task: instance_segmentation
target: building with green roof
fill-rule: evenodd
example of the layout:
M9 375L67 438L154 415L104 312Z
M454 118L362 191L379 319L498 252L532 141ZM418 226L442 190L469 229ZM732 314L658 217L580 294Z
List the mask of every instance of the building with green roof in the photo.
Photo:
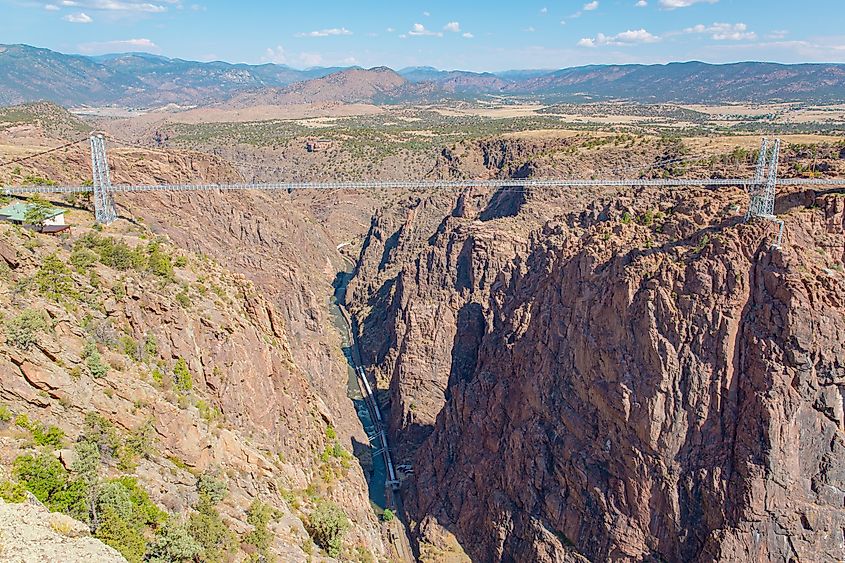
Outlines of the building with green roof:
M14 223L24 225L26 216L29 210L34 207L32 204L19 202L0 208L0 219ZM51 207L45 210L45 220L42 226L44 232L58 232L68 227L65 223L64 216L65 210L57 207Z

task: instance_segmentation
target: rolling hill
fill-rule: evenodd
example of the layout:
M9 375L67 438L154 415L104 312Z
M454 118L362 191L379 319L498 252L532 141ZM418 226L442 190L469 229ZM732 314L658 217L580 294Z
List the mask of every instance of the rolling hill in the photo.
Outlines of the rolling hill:
M339 69L322 68L303 71L276 64L252 65L217 62L198 62L173 59L142 53L133 53L90 57L64 54L49 50L22 45L0 45L0 104L7 105L43 100L52 101L66 106L87 105L114 105L140 107L155 107L173 103L187 105L196 105L229 98L246 91L286 86L295 82L322 77Z

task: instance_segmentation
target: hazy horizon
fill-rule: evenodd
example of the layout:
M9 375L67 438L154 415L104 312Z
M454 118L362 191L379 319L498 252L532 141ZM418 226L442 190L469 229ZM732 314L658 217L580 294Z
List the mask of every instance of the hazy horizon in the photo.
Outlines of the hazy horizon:
M65 52L38 45L26 43L19 43L15 44L5 43L0 46L20 45L36 49L44 49L70 56L78 56L95 59L124 56L146 56L197 63L220 63L232 65L245 65L249 66L276 65L302 71L331 68L357 68L368 70L379 68L388 68L397 72L416 69L431 69L441 72L464 72L498 74L513 72L553 72L573 68L596 66L664 66L676 64L685 64L698 63L715 66L725 66L737 64L747 64L808 65L845 65L845 61L807 61L785 62L774 60L749 59L721 62L714 62L696 59L682 60L671 60L659 63L616 62L598 63L591 63L553 67L537 67L505 68L479 71L456 67L446 68L425 64L396 67L386 64L377 64L370 66L355 64L345 65L341 64L335 65L296 66L291 64L270 62L250 62L219 59L203 60L173 56L163 53L155 53L141 50L131 51L117 51L99 54L89 54L77 52Z

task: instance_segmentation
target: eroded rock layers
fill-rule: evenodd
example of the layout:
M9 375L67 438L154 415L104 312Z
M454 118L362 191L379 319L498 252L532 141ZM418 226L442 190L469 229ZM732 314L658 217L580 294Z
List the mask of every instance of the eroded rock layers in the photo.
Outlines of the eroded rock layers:
M459 203L414 259L391 265L390 254L398 256L409 222L371 231L369 252L382 253L381 266L361 269L358 291L370 300L358 310L367 326L384 325L382 332L365 333L366 349L388 387L393 429L417 470L408 487L408 507L420 542L437 544L452 533L474 560L565 561L586 557L592 560L839 560L844 556L845 500L843 389L845 382L845 278L841 271L845 204L841 194L792 193L780 198L778 212L787 220L787 240L782 250L770 248L771 223L741 222L741 191L697 189L671 193L603 194L525 234L532 208L567 208L564 200L528 196L519 212L487 220Z

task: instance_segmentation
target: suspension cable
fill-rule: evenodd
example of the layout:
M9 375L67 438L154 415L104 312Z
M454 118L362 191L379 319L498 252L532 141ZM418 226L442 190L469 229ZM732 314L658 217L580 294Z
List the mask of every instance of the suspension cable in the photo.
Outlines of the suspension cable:
M56 152L60 150L68 148L81 143L87 141L88 137L87 136L78 140L31 155L24 157L22 157L4 162L0 162L0 167L7 166L31 160L44 155Z

